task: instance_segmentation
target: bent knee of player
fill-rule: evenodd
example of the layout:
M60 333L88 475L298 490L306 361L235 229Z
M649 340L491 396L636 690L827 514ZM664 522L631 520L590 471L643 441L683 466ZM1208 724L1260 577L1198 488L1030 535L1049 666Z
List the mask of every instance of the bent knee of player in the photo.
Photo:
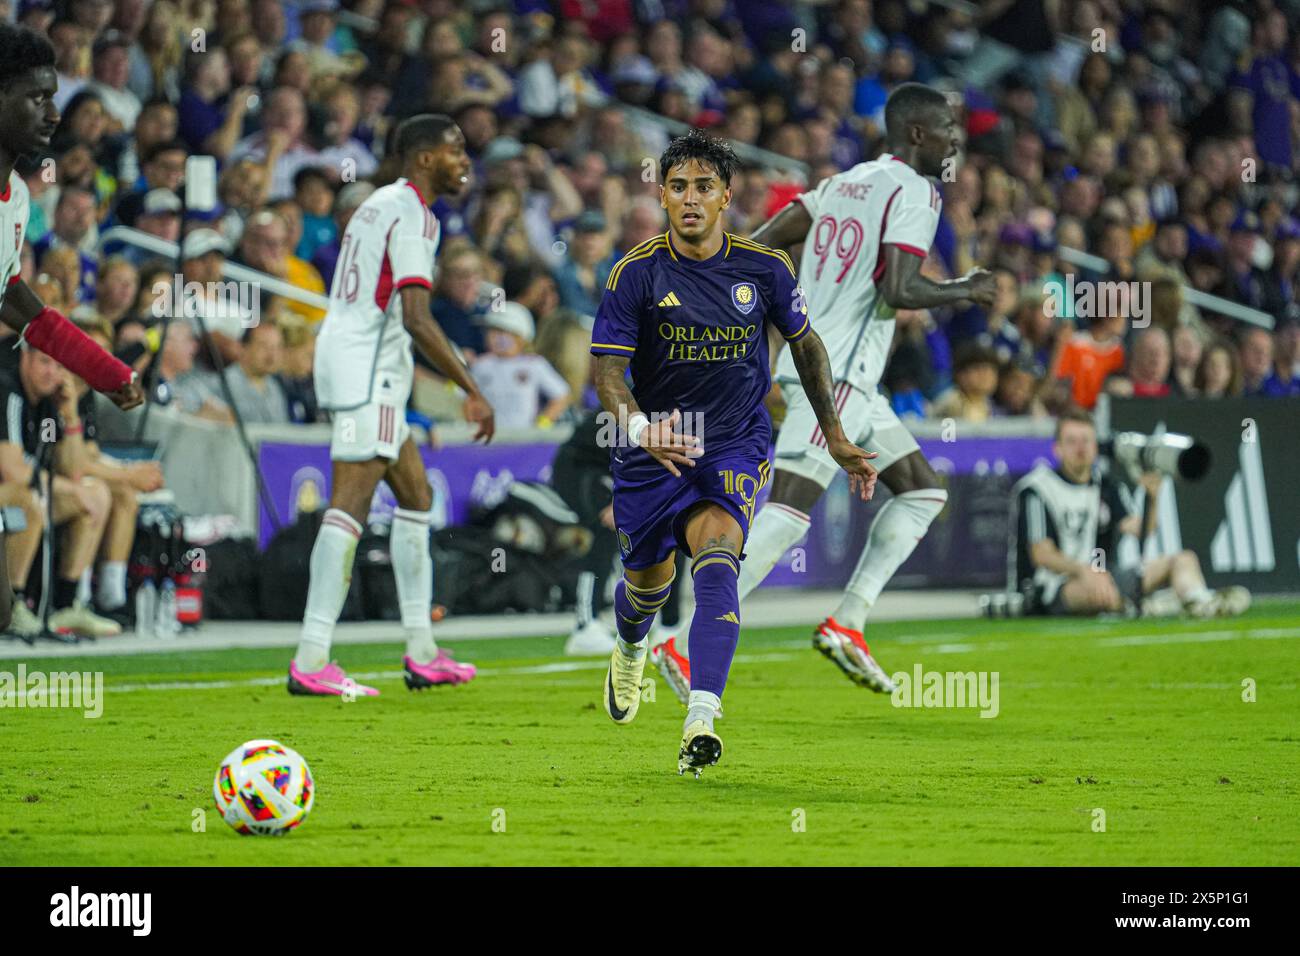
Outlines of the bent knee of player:
M772 486L769 500L798 510L806 514L814 507L824 491L824 486L810 478L782 468L778 465L773 471Z

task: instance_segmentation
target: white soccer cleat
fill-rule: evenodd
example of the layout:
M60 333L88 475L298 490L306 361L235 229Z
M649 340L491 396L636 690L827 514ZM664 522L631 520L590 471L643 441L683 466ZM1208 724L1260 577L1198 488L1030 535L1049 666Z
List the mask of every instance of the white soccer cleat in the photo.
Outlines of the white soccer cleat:
M79 636L100 637L118 636L122 633L121 625L110 619L96 614L83 604L76 602L70 607L53 611L50 615L48 622L50 630L60 634L74 634Z
M563 653L568 656L604 656L610 654L615 646L615 637L600 620L593 619L585 625L574 630L566 642Z
M872 656L861 632L843 627L832 617L827 617L814 632L812 641L815 648L835 664L855 683L881 693L892 694L897 687Z
M1216 590L1213 600L1216 609L1216 613L1220 616L1238 616L1245 613L1251 606L1252 598L1250 592L1243 586L1230 586Z
M616 644L612 652L604 683L603 705L606 712L613 721L620 724L628 724L635 718L641 699L643 674L648 652L634 658L627 657Z
M688 770L692 771L697 780L701 775L703 768L717 764L722 754L723 746L721 739L703 720L695 720L685 729L679 753L678 774L682 775Z

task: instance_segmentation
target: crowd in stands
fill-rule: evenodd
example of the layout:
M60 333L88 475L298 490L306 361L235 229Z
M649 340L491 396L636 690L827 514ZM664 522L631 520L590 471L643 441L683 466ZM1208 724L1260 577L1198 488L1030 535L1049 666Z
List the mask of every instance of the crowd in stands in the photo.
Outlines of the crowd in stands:
M432 309L510 425L548 425L593 404L588 351L593 316L612 266L624 252L666 227L654 162L671 135L652 113L755 147L735 180L728 229L746 235L805 188L880 152L884 103L892 87L912 79L952 92L965 137L962 161L940 185L944 209L926 274L952 278L980 264L995 270L1000 293L994 307L902 312L885 384L900 415L981 420L1000 415L1050 415L1072 401L1090 409L1099 396L1280 396L1300 394L1300 3L1295 0L993 0L974 17L941 4L886 0L338 0L0 0L0 14L48 35L56 48L61 120L48 155L19 166L33 198L22 274L44 300L105 337L141 369L151 366L150 400L218 421L232 421L231 400L246 422L318 422L310 368L320 307L261 287L253 298L215 293L227 262L243 265L322 297L333 280L342 229L372 189L396 177L383 149L396 119L424 110L451 114L464 132L474 167L466 195L434 205L443 235ZM193 155L217 158L219 209L201 214L183 209L178 188ZM455 389L421 363L412 411L437 422L460 413ZM1090 283L1135 283L1132 299L1083 310L1066 291ZM1189 303L1186 288L1213 294L1269 316L1271 329ZM179 263L107 235L121 225L182 245ZM1106 261L1100 272L1076 266L1064 250L1079 250ZM201 291L183 303L174 274Z

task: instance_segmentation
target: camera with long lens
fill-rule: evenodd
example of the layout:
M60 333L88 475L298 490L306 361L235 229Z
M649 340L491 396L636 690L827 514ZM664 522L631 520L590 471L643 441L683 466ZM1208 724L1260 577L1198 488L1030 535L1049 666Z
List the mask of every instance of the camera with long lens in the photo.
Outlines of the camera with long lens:
M1188 435L1168 432L1162 425L1149 435L1138 432L1121 432L1116 434L1103 450L1109 453L1115 464L1124 469L1129 480L1136 485L1143 473L1154 471L1175 478L1181 478L1188 481L1200 481L1208 472L1212 463L1212 455L1208 446Z

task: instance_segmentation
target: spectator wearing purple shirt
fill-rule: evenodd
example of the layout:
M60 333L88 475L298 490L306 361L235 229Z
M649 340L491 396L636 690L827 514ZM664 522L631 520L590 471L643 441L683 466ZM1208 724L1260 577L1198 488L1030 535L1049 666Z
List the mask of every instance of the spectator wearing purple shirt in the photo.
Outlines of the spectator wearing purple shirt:
M1250 90L1254 98L1252 112L1256 148L1263 162L1286 169L1292 169L1291 118L1292 99L1300 98L1300 77L1282 56L1287 42L1288 29L1285 14L1274 8L1256 23L1254 34L1255 57L1247 71L1233 76L1232 84Z
M221 161L227 158L240 138L244 122L255 87L242 87L231 92L231 74L228 57L223 49L217 48L206 52L189 54L186 61L187 80L179 102L179 134L193 152L214 155Z

